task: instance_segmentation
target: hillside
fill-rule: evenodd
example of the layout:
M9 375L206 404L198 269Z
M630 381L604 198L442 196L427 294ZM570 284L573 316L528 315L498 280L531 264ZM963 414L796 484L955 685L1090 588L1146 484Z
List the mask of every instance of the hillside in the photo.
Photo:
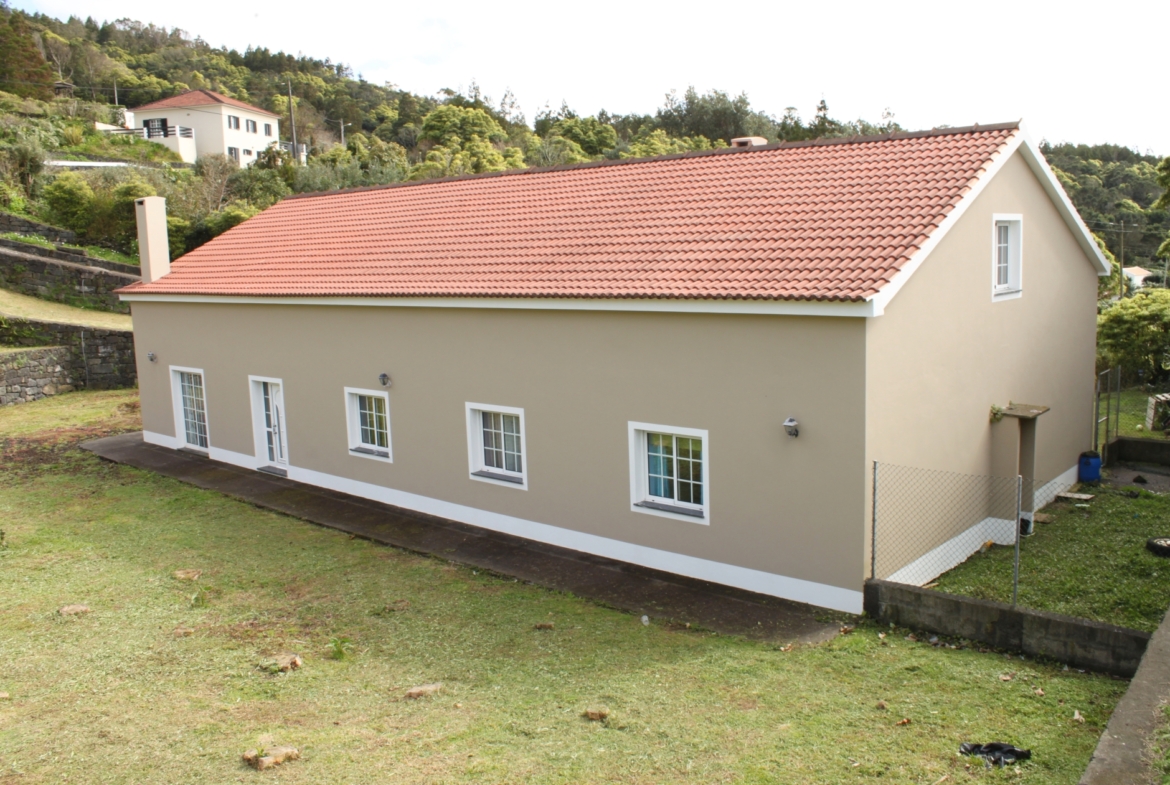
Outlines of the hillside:
M762 136L773 142L902 131L888 113L877 122L833 119L824 100L807 120L792 106L777 115L754 107L745 94L671 92L653 113L617 115L601 110L587 116L566 105L541 111L529 124L510 92L496 103L474 84L464 93L448 89L427 97L390 84L372 84L340 62L255 47L242 52L213 46L200 37L132 20L59 19L6 11L0 27L0 89L12 95L0 94L0 155L8 159L6 184L0 186L0 207L27 212L71 228L88 241L130 251L135 241L126 200L152 192L169 198L175 254L196 246L288 194L609 158L652 156L724 146L735 136ZM247 171L237 171L232 161L202 161L192 170L144 168L65 175L38 168L38 156L132 160L148 168L173 164L173 154L156 144L97 133L92 122L116 122L121 110L196 88L211 89L288 117L292 92L298 141L309 145L309 163L301 167L273 152ZM1155 253L1170 229L1168 212L1151 207L1165 188L1157 183L1156 159L1118 146L1046 145L1046 152L1088 224L1126 265L1160 266ZM73 99L52 98L54 79L75 84ZM337 144L340 123L346 124L345 146ZM289 122L283 122L281 134L290 137Z

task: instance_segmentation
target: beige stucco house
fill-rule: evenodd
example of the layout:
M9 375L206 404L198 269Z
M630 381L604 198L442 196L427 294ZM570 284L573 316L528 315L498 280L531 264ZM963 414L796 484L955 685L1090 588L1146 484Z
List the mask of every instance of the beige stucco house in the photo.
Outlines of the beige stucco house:
M290 198L169 265L161 199L144 199L138 208L145 279L121 293L133 308L145 441L417 511L598 555L825 607L859 612L868 572L873 461L968 474L1035 477L1038 497L1073 484L1078 456L1091 442L1097 277L1109 268L1038 150L1017 123L878 137L798 143L467 177ZM1028 430L1012 419L992 423L989 409L1014 401L1051 407Z
M269 111L206 89L195 89L140 106L127 113L128 124L152 141L163 144L177 152L185 163L193 163L200 156L212 154L227 155L243 166L251 165L267 147L280 144L279 116Z

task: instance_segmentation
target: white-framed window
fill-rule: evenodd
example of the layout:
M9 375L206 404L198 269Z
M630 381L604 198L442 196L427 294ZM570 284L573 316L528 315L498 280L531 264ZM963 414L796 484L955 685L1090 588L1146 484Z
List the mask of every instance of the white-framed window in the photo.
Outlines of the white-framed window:
M1017 214L995 214L993 218L992 249L992 295L994 300L1011 299L1021 296L1022 288L1022 224L1022 216Z
M228 124L228 129L238 130L240 127L240 118L237 116L233 116L229 115L227 118Z
M209 435L204 375L202 369L170 366L176 437L179 448L188 448L207 452L209 448Z
M632 511L706 524L710 523L710 492L708 434L706 430L637 422L630 422L628 426L630 459L631 507Z
M527 489L527 455L525 445L523 409L517 408L474 403L466 403L470 477L475 480L523 489Z
M351 455L388 462L392 462L392 452L390 434L390 416L389 397L388 392L344 387L348 436L348 447Z
M253 155L253 151L250 149L245 149L242 151L244 156L249 157Z
M264 134L267 138L272 136L272 124L268 123L264 123Z
M245 131L252 133L257 133L258 128L258 124L255 120L247 119L245 122Z
M233 158L235 161L240 162L240 152L239 148L233 147L228 147L227 149L229 157Z

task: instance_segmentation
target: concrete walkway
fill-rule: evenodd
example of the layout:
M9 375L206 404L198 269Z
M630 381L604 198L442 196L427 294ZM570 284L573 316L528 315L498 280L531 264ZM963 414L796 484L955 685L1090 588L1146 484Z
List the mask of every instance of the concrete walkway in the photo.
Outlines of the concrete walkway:
M1161 722L1162 708L1170 699L1170 612L1151 638L1138 670L1126 693L1116 707L1081 780L1079 785L1151 785L1162 782L1162 776L1153 768L1150 756L1150 745Z
M263 507L375 541L517 578L544 587L567 592L632 613L768 641L813 643L828 640L837 634L844 614L622 563L418 513L211 460L200 456L147 444L138 432L86 442L82 447L104 459L165 475Z

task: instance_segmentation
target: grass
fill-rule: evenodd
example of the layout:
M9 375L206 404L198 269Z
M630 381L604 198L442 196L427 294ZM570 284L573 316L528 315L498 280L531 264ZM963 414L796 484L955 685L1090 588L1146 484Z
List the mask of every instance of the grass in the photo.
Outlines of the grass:
M0 692L0 774L0 782L256 782L258 775L239 762L245 749L291 743L304 756L269 775L283 782L510 783L702 783L985 782L1076 783L1126 682L968 647L952 649L904 639L906 632L866 623L826 644L791 649L638 618L567 595L346 536L153 474L98 460L72 446L81 437L135 427L129 393L78 393L0 410L0 515L7 542L0 554ZM960 741L1007 741L1033 749L1033 761L1001 772L956 754ZM304 657L303 668L273 675L272 658L288 651ZM437 695L405 701L407 688L441 681ZM56 609L74 602L90 606L89 614L63 618ZM176 569L203 569L197 583L172 578ZM581 714L602 705L610 710L605 721L591 722Z
M45 321L59 322L86 326L100 329L123 330L128 331L132 329L132 319L129 315L91 309L84 309L35 297L20 294L0 288L0 316L6 316Z
M1137 490L1100 487L1089 490L1097 497L1086 508L1065 502L1052 504L1043 511L1053 516L1051 523L1035 525L1035 535L1021 540L1019 604L1025 607L1076 616L1152 632L1161 622L1170 604L1170 562L1145 550L1146 539L1156 536L1170 536L1170 497ZM940 591L1005 602L1011 601L1014 548L996 547L986 553L975 555L937 580Z
M28 244L52 250L58 249L58 245L67 248L85 251L89 256L133 266L139 266L139 259L108 248L90 245L60 244L55 243L40 235L25 235L12 232L0 233L0 238Z

